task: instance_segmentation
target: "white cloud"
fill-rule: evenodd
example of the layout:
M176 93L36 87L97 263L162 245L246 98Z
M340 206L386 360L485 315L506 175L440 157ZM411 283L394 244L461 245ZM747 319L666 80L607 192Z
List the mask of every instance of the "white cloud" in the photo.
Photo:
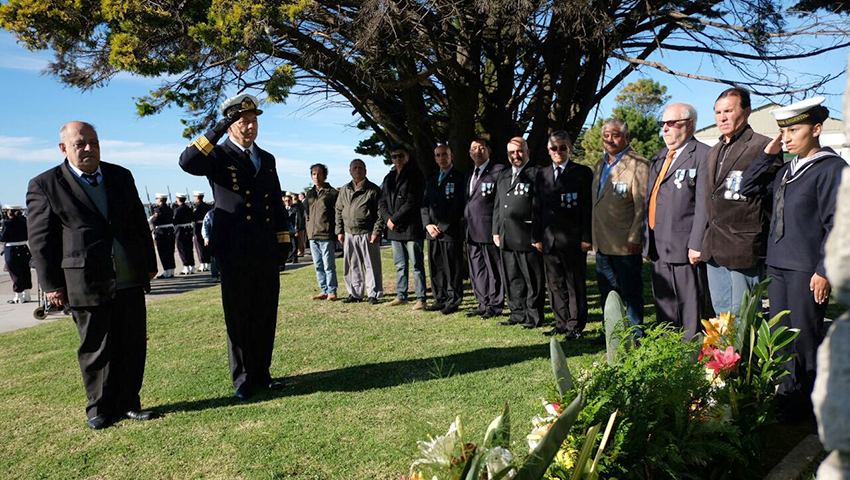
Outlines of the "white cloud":
M157 166L176 166L180 154L186 146L185 144L150 144L142 142L104 139L100 141L101 147L101 158L105 161L122 165ZM0 136L0 160L5 160L28 163L57 163L63 159L57 144L31 137L14 137Z

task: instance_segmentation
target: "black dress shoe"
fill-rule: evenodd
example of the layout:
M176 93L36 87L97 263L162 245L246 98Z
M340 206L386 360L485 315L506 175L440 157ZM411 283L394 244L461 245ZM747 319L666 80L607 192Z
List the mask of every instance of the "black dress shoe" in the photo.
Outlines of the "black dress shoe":
M282 390L284 387L284 383L280 381L276 380L272 380L268 383L267 387L269 390L276 391Z
M576 340L581 338L581 332L570 330L572 331L569 331L565 332L565 339L568 340Z
M521 326L524 329L532 329L537 328L541 325L539 325L532 323L522 323Z
M89 428L96 430L103 429L108 427L112 425L113 420L109 415L101 414L91 418L87 420L87 424Z
M130 419L134 420L145 421L153 419L155 416L154 412L150 410L129 410L124 413L124 417Z
M342 300L342 303L357 303L362 302L362 299L359 299L350 295L348 297Z
M447 307L443 304L437 303L433 303L425 308L426 311L440 311L442 310Z
M515 325L520 324L520 322L512 320L507 320L505 321L500 321L499 324L501 326L511 326Z
M547 336L551 336L563 334L566 334L567 332L563 330L561 330L557 328L553 328L553 329L543 332L543 335Z
M369 297L369 300L368 300L371 305L377 305L379 302L377 298L375 297Z
M465 315L470 318L475 317L483 316L488 312L484 311L476 310L471 312L467 312Z
M451 306L447 306L440 311L444 315L448 315L458 311L458 307L457 305L453 305Z
M251 397L251 393L250 388L246 385L248 384L244 384L237 388L235 392L235 397L241 400L246 400Z

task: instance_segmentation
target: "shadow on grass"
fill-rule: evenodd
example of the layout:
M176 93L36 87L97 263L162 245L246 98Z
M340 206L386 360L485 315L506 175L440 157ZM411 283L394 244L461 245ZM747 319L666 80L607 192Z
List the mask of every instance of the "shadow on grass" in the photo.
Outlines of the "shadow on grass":
M535 359L544 359L549 357L548 343L525 346L484 348L467 352L438 357L382 362L298 375L279 379L285 383L285 389L279 392L260 390L249 400L243 401L231 396L161 405L153 409L160 415L177 412L199 411L229 406L263 402L278 397L309 395L318 392L358 392L402 385L413 382L434 380L507 366ZM605 348L595 337L586 337L563 345L568 357L596 353Z

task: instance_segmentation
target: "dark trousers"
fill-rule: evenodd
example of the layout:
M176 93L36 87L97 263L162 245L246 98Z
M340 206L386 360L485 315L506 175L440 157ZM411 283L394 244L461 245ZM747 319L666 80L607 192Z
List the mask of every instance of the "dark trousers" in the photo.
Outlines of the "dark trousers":
M204 240L202 236L202 226L196 223L194 226L194 244L197 251L198 257L200 263L211 263L211 255L210 248L204 245Z
M291 264L297 263L298 259L298 252L297 248L298 244L298 239L294 236L294 232L290 232L290 249L288 255L287 262Z
M656 259L652 264L652 285L656 308L656 319L661 322L667 322L684 330L687 341L700 330L700 320L707 318L711 315L710 302L707 285L707 275L705 262L696 265L667 263Z
M72 315L80 336L78 359L88 400L86 410L88 419L100 414L113 415L140 408L140 392L144 373L146 353L146 308L143 287L134 287L117 291L112 301L106 304L92 307L72 307Z
M486 313L495 314L501 313L504 305L504 289L505 281L498 247L492 243L476 243L468 240L468 259L470 279L473 291L479 304L476 312L480 314Z
M182 262L184 266L194 266L195 262L194 255L194 235L191 227L181 227L177 235L177 249Z
M11 278L14 292L19 293L32 288L32 276L30 266L31 255L27 246L6 247L5 258L6 266Z
M237 389L245 383L261 385L270 381L270 368L277 318L280 281L277 255L267 259L263 258L250 261L238 261L225 257L217 258L221 272L221 285L222 301L228 337L228 356L233 385Z
M174 269L176 265L174 257L175 243L175 236L172 229L171 231L165 231L154 235L157 251L163 270L167 270Z
M560 331L573 331L579 333L583 331L587 321L588 311L586 287L586 255L578 245L567 249L561 249L549 252L543 255L550 301L556 321L555 328Z
M463 242L433 240L429 240L429 250L428 254L431 279L431 285L432 295L436 304L451 307L460 305L463 297L463 279L461 268L463 261Z
M508 304L511 311L510 321L530 325L540 326L544 318L543 308L545 299L544 295L545 281L542 254L536 250L530 251L519 251L501 250L502 263L504 267L508 294Z
M641 273L642 265L642 259L640 254L628 255L608 255L597 252L596 257L596 264L597 278L600 294L600 305L604 311L605 303L610 292L615 291L620 295L626 307L631 326L642 325L644 313L643 286Z
M768 266L767 273L772 279L768 289L771 318L783 310L790 310L791 314L784 316L778 325L799 329L800 333L794 341L783 349L785 354L795 353L796 357L784 366L791 373L784 378L777 392L784 395L798 395L811 408L808 398L813 388L816 370L817 349L823 339L822 333L827 304L820 305L815 302L813 294L809 289L810 280L814 272L804 272L782 269Z

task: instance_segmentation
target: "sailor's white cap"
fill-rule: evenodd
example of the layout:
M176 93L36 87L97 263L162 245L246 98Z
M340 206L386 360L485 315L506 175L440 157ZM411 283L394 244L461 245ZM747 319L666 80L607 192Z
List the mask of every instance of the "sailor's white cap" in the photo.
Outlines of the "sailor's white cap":
M164 193L158 193L154 196L158 199L163 198L161 199L166 199L170 196L168 194Z
M260 115L264 112L258 108L260 102L256 97L250 94L241 94L234 97L229 98L221 105L220 110L221 114L226 117L229 114L234 111L242 112L253 111L256 115Z
M771 112L780 127L785 127L800 123L821 123L828 117L828 110L820 105L825 101L825 97L819 96L797 102L790 105L772 110Z
M20 205L7 205L9 204L3 206L3 208L7 210L23 210L23 207Z
M203 197L205 193L206 192L200 191L193 191L193 196L199 197Z

